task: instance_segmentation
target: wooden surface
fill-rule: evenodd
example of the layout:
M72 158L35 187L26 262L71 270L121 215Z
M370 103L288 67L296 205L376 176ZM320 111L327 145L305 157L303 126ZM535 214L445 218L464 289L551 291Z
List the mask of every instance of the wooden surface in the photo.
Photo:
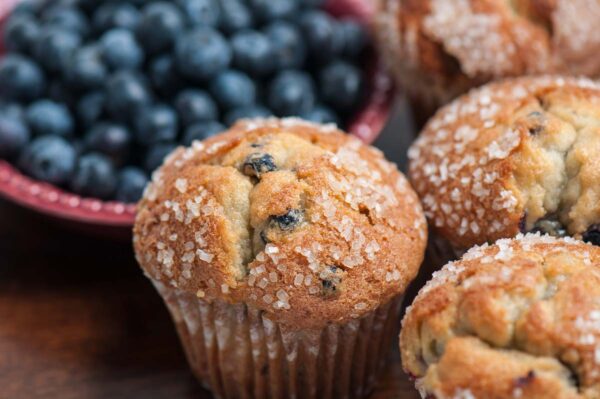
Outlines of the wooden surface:
M199 386L189 371L169 316L161 300L136 265L129 243L117 243L82 235L0 200L0 399L73 398L210 398L210 394ZM397 353L390 353L395 360L383 377L374 399L419 398L400 368ZM398 115L378 143L390 158L403 163L406 144L398 138L408 134L403 115Z

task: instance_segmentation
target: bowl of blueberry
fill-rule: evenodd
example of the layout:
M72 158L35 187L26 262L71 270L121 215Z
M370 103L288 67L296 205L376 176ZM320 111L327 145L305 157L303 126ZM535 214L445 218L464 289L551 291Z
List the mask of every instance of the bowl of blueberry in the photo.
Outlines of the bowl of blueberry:
M3 0L0 9L2 41L0 52L0 194L11 201L77 226L112 232L127 232L134 221L135 205L152 173L175 147L210 137L243 118L275 116L296 116L322 123L335 123L368 142L373 141L386 121L393 96L390 80L382 73L369 39L368 26L371 5L369 0L120 0Z

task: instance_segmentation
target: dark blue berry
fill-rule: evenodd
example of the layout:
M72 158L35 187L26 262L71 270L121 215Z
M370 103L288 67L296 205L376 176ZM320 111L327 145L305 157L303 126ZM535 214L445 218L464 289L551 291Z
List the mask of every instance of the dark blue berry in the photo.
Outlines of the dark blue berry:
M326 0L300 0L301 6L307 8L320 8L324 6Z
M274 171L278 169L275 163L274 159L270 154L260 153L253 153L248 156L245 161L243 165L243 172L245 175L260 178L263 174Z
M272 116L272 112L264 106L258 105L252 105L235 109L234 109L227 113L225 117L225 123L229 126L234 125L238 120L250 118L263 118L267 117Z
M71 31L79 36L84 37L89 33L89 22L85 14L76 8L58 4L45 10L42 17L42 21L48 26L54 26L61 29L65 29Z
M253 16L247 5L241 0L221 0L221 29L228 34L244 29L248 29L252 27L254 22L253 20Z
M350 19L346 19L338 22L338 29L343 38L343 46L342 55L352 59L358 57L365 49L368 43L368 35L366 29L359 23Z
M135 120L136 136L139 143L146 145L167 141L175 141L178 131L178 120L176 112L170 107L163 104L146 107L136 114Z
M315 61L322 63L328 62L338 57L343 50L344 43L343 38L335 20L330 15L323 11L317 10L310 10L305 12L300 16L299 23L303 36L311 55Z
M183 11L189 23L193 26L209 26L216 27L219 23L221 11L218 0L176 0L176 2Z
M179 74L175 65L174 58L170 55L162 55L152 61L150 65L149 72L151 82L156 91L163 96L170 97L179 92L185 85L185 83Z
M273 58L272 62L277 70L287 69L300 69L304 64L306 59L307 49L299 30L293 25L286 22L277 21L271 24L265 28L265 34L269 37L273 51Z
M74 129L74 122L69 110L65 105L49 100L38 100L30 105L27 109L26 114L26 120L33 133L37 135L45 135L68 136L72 134Z
M16 103L1 101L0 99L0 114L8 117L13 118L24 120L25 118L25 112L23 108L20 104Z
M151 173L159 167L161 166L165 158L173 151L178 147L173 143L159 143L150 147L146 153L144 161L144 167L147 173Z
M183 137L182 144L186 146L190 146L194 141L201 141L206 139L226 130L226 127L220 123L215 121L209 121L207 122L200 122L190 126L186 129Z
M109 199L114 195L117 184L117 174L113 165L109 159L103 155L96 153L91 153L81 157L78 161L76 171L71 181L71 187L74 192L80 195L101 199Z
M4 98L12 100L27 101L39 97L45 89L46 81L41 68L29 58L15 54L9 54L0 59L0 93Z
M32 141L23 151L20 157L19 165L25 173L36 179L53 184L62 185L68 182L72 177L76 167L77 155L73 146L63 138L56 136L42 136Z
M299 0L248 0L250 6L256 18L264 22L279 19L288 18L292 17L299 8Z
M131 31L122 28L118 28L106 32L100 39L100 46L102 50L103 59L110 68L115 69L134 69L139 67L144 61L144 54L142 50Z
M239 32L232 37L231 42L234 58L234 63L236 67L250 74L258 76L263 76L269 74L273 69L273 58L274 52L270 41L267 36L257 31L248 30Z
M219 74L213 81L210 86L211 93L223 109L232 109L250 105L255 103L257 94L255 82L246 74L233 70L228 70Z
M50 81L48 89L48 99L49 99L55 102L64 104L69 107L73 106L77 101L77 93L71 88L69 84L61 79L55 78Z
M313 81L311 77L306 73L294 70L284 71L277 75L269 87L268 99L270 108L274 111L277 116L290 116L299 115L309 111L314 107L316 100L316 95Z
M320 86L323 99L326 103L339 111L345 112L352 111L360 102L363 86L363 79L361 70L354 66L344 61L336 61L323 69L320 74Z
M594 224L589 227L585 233L584 233L582 238L584 242L590 243L597 246L600 246L600 225L596 224Z
M119 71L112 75L109 79L106 86L107 106L108 110L115 120L125 120L129 119L145 106L151 102L151 95L144 79L135 73L128 71Z
M220 33L213 29L209 28L198 28L183 35L178 39L176 47L176 63L179 71L187 78L197 81L202 81L210 79L229 66L232 59L232 51L227 41Z
M121 165L126 161L129 155L130 148L132 141L132 136L128 129L122 125L110 123L99 123L91 128L85 136L85 143L88 150L101 153L109 157L117 165Z
M309 111L300 115L300 117L306 120L320 124L324 124L333 123L340 126L340 121L338 117L334 111L327 107L322 105L317 105L316 107Z
M40 27L34 18L29 15L17 15L9 18L4 28L4 44L8 50L28 54L30 53L40 34Z
M102 59L100 51L96 46L87 46L79 49L73 54L70 61L65 68L65 78L69 83L75 87L83 89L90 89L97 88L103 85L108 75L107 69Z
M149 180L145 172L137 167L127 167L118 172L117 187L115 198L118 201L126 203L135 203L139 201Z
M176 39L182 32L184 28L184 17L178 7L166 1L157 1L149 4L143 8L140 22L136 30L137 38L144 48L149 54L155 54L170 49Z
M90 127L102 118L105 110L106 98L105 94L101 91L97 91L95 92L91 92L82 97L78 102L76 111L78 120L82 127L86 128L86 129Z
M46 5L48 1L44 0L22 0L17 3L12 11L11 16L21 15L38 16Z
M17 117L10 112L4 112L0 111L0 158L9 159L14 159L21 151L30 140L30 132L27 126L21 118Z
M35 56L38 62L43 65L46 69L52 72L60 72L66 66L72 55L79 46L81 42L80 37L75 33L71 31L54 27L48 27L43 29L34 49Z
M106 3L101 5L100 5L93 15L93 26L95 31L101 33L111 29L118 28L128 29L134 31L137 27L140 20L140 13L137 8L127 3Z
M214 120L218 118L218 109L216 104L210 95L204 91L196 89L189 89L182 92L177 96L176 103L176 108L183 126L189 126L198 122Z

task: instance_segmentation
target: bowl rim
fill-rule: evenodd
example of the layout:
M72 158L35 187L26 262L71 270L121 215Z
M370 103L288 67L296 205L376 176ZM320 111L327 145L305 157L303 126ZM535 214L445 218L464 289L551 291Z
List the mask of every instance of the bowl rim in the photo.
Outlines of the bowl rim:
M90 225L97 225L115 227L129 227L133 225L136 212L136 205L90 198L85 198L47 183L41 182L24 175L15 167L8 162L0 159L0 196L10 201L37 212L59 219ZM364 107L352 118L347 129L349 133L357 137L367 144L373 143L384 127L389 117L394 97L393 82L384 69L378 55L374 52L373 57L373 65L367 67L369 88ZM372 0L328 0L326 6L329 12L338 15L354 17L369 27L375 11ZM19 0L2 0L0 6L0 25Z

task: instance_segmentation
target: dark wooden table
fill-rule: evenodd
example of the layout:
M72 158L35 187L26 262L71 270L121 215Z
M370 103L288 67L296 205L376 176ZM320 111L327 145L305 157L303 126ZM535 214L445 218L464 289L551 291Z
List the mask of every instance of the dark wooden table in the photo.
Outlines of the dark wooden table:
M0 399L71 398L210 398L210 394L198 385L189 371L169 316L159 297L135 264L130 244L104 240L78 234L41 217L0 200ZM378 390L372 397L378 399L419 398L401 370L397 353L391 353L394 361L383 377ZM406 145L399 137L410 137L410 129L403 124L404 115L397 115L378 142L390 158L403 164Z

